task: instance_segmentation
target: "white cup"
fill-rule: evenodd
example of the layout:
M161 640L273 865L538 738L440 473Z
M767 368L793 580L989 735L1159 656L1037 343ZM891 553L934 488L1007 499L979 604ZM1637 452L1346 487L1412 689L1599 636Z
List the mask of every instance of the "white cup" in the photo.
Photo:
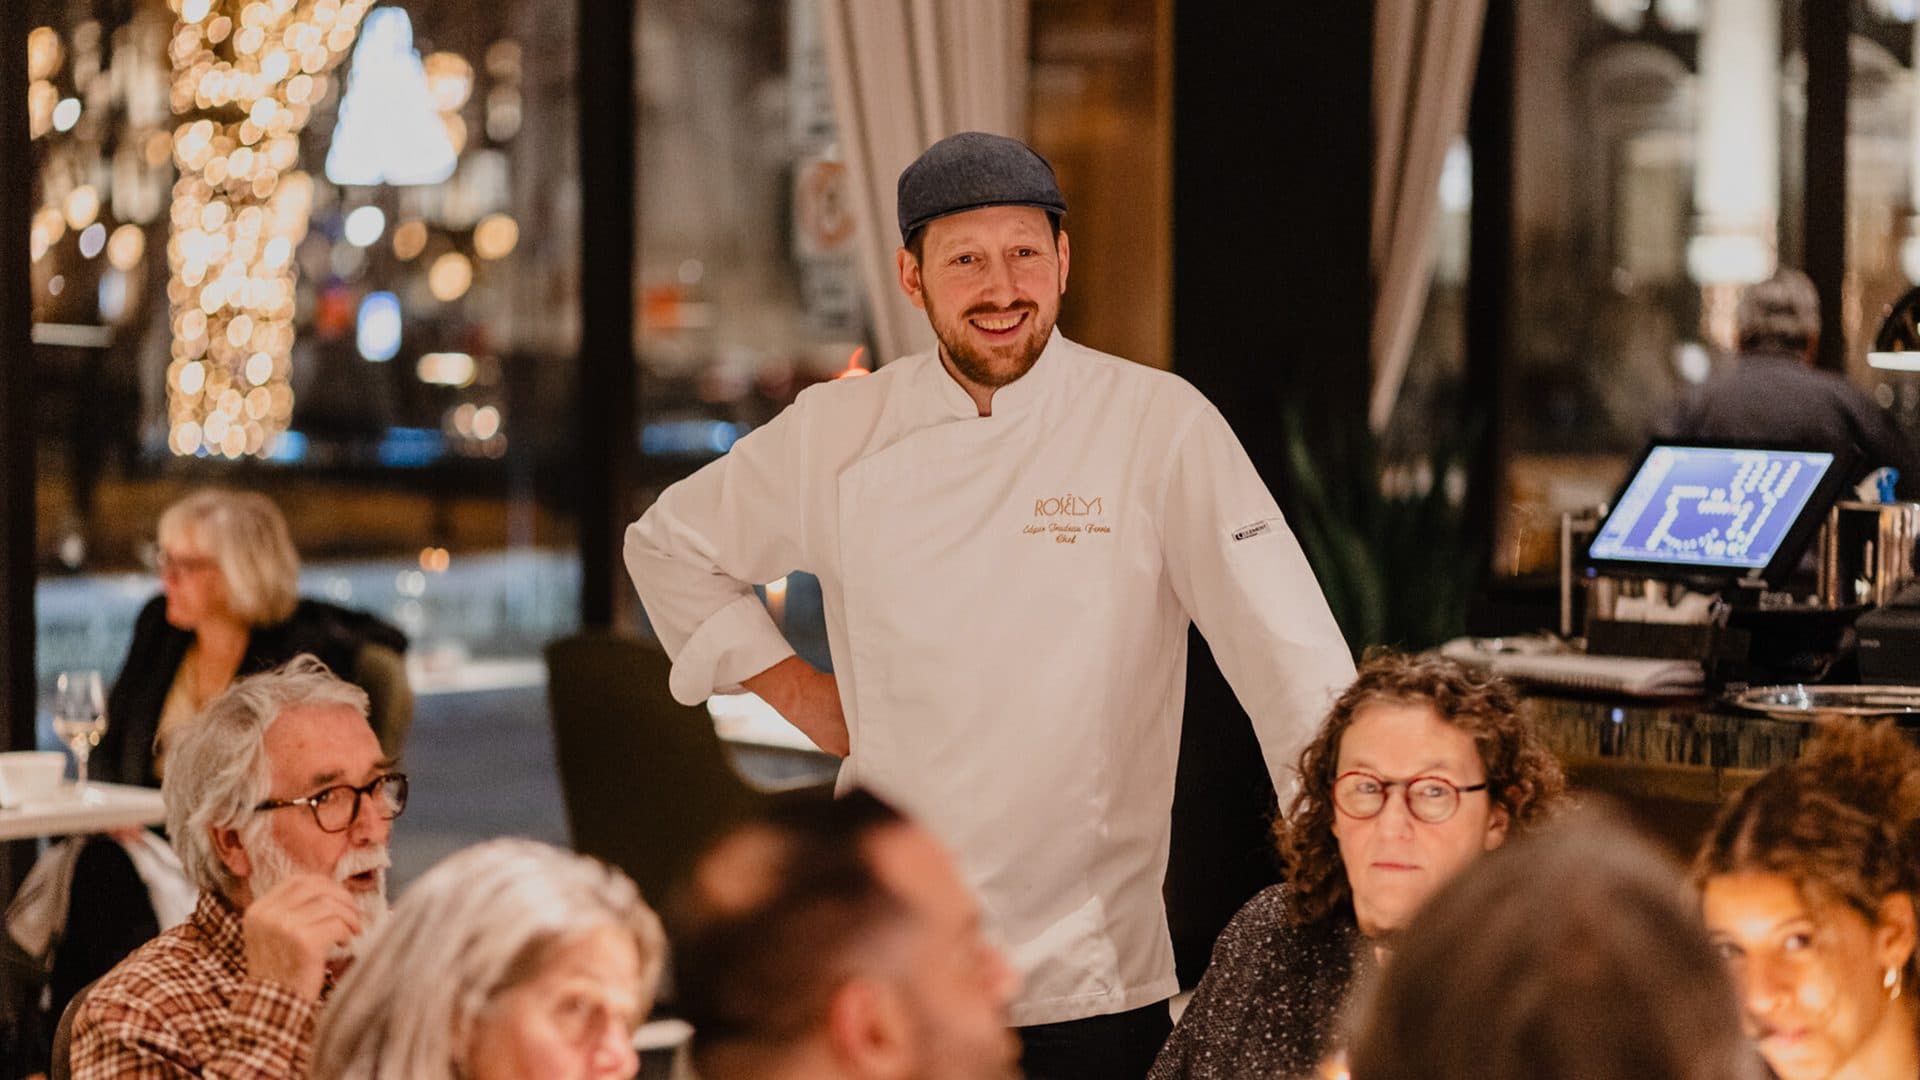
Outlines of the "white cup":
M67 754L59 751L13 751L0 753L0 808L14 808L26 803L45 800L59 791L64 777Z

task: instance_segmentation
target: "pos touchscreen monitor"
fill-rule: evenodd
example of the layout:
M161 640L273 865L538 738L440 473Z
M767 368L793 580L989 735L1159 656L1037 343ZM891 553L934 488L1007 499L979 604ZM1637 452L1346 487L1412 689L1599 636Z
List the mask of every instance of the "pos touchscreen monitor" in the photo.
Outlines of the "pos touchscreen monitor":
M1699 445L1658 441L1645 450L1586 551L1590 563L1601 571L1633 576L1780 583L1792 571L1843 487L1849 463L1828 452L1752 445Z

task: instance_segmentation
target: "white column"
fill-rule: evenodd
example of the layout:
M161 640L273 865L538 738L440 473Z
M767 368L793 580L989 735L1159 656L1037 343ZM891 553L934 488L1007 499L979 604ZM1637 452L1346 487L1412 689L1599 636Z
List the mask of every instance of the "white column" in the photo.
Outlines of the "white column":
M1699 112L1695 181L1695 230L1688 249L1689 273L1702 285L1743 284L1767 278L1774 266L1780 183L1780 0L1705 0L1698 47L1698 90Z

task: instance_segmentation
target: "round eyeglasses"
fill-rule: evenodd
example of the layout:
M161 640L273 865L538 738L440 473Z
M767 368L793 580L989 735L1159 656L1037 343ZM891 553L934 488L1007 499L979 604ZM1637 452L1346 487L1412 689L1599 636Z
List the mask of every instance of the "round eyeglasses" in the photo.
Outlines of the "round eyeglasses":
M1370 819L1380 814L1385 807L1392 787L1402 787L1406 806L1413 817L1428 824L1440 824L1451 818L1458 810L1463 793L1487 790L1487 782L1462 787L1438 776L1421 776L1403 780L1389 780L1370 773L1351 771L1336 777L1332 792L1334 804L1343 813L1355 819Z
M256 812L300 806L308 807L319 829L329 833L341 833L349 829L357 819L363 796L371 797L374 812L383 820L394 820L404 811L408 797L408 778L402 773L388 773L357 787L343 784L326 788L313 795L298 799L264 801L255 807Z

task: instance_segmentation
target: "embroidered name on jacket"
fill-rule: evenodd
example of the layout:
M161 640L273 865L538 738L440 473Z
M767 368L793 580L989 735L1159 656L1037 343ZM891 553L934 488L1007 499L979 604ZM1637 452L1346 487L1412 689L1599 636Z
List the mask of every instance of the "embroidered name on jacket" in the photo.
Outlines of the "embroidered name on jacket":
M1064 496L1036 498L1034 505L1034 517L1045 517L1068 516L1073 517L1100 516L1104 513L1102 497L1084 498L1069 493Z
M1104 522L1105 515L1104 496L1088 497L1069 493L1064 495L1039 497L1034 500L1032 521L1021 529L1022 535L1050 537L1056 544L1076 544L1082 536L1111 534L1113 528Z

